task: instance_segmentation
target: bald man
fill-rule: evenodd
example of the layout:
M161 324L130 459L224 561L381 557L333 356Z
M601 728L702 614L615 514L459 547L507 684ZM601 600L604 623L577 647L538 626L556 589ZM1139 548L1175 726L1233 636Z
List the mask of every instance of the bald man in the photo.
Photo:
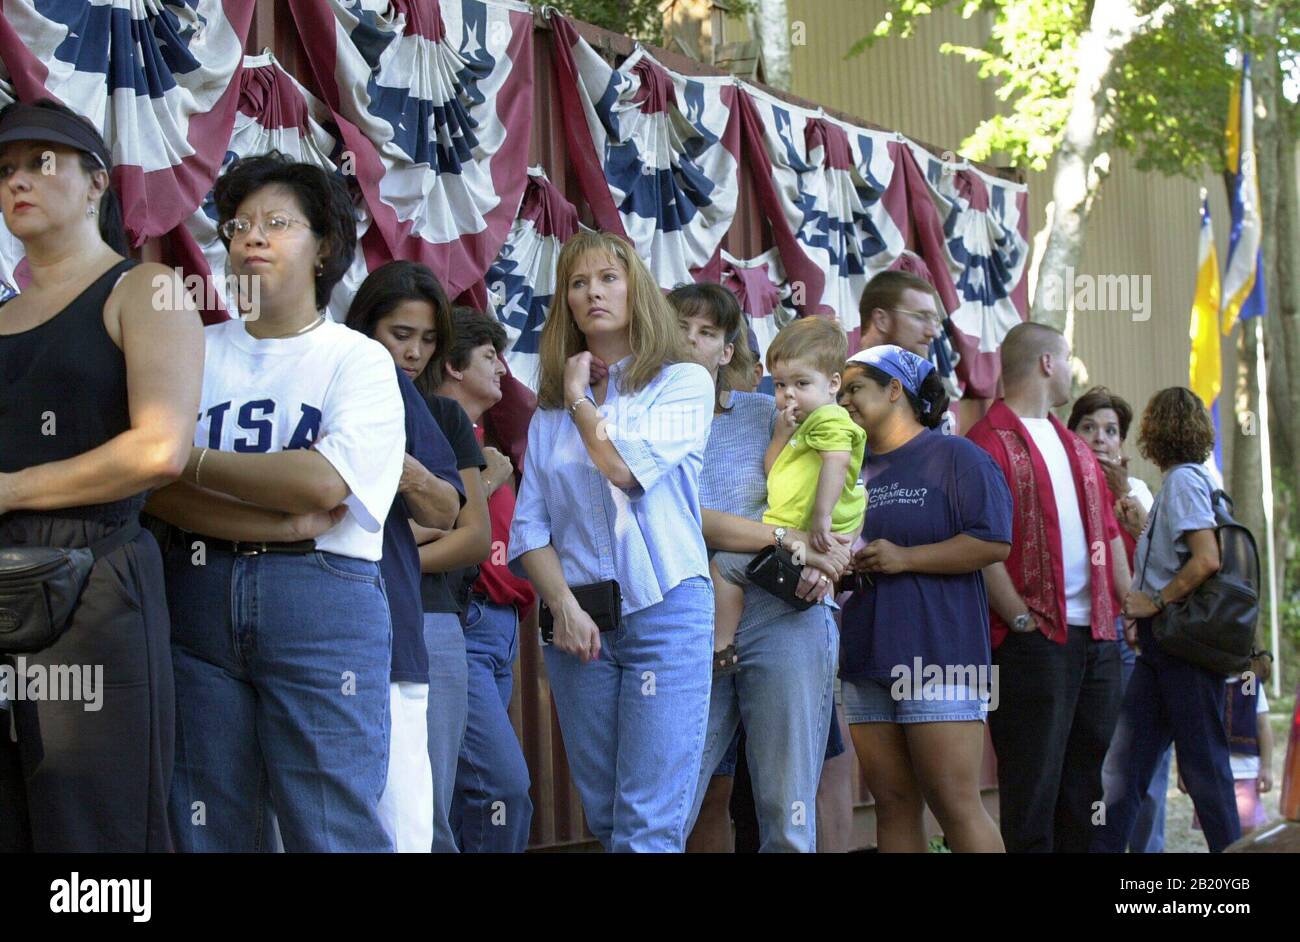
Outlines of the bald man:
M989 599L991 638L1000 702L988 719L998 762L1001 831L1008 852L1086 852L1090 843L1094 806L1102 797L1101 768L1119 711L1121 661L1114 641L1118 601L1128 589L1127 561L1101 467L1087 445L1049 412L1068 403L1071 389L1070 348L1063 334L1044 325L1024 322L1007 333L1000 350L1005 394L967 434L999 464L1013 496L1013 542L1009 558L984 570Z

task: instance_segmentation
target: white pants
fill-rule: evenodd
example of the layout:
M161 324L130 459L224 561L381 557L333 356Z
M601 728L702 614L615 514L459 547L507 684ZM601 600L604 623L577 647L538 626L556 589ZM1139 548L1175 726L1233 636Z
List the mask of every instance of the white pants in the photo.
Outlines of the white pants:
M433 834L433 779L427 740L427 712L429 685L409 682L390 683L391 734L387 782L379 803L378 812L385 830L393 840L397 852L430 853Z

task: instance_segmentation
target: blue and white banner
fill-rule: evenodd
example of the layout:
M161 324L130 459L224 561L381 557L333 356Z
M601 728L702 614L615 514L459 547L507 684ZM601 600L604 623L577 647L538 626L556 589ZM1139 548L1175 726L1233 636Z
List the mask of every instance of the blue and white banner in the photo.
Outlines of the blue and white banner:
M493 307L508 336L505 358L514 376L536 393L538 387L540 367L539 348L540 335L554 294L556 265L563 243L580 228L576 208L553 186L540 166L528 170L529 179L517 217L497 258L489 269L485 279Z
M695 272L712 262L736 212L739 189L739 121L734 109L737 82L729 76L684 76L666 69L640 46L617 69L608 64L562 16L553 14L557 87L570 158L584 195L600 228L626 236L649 266L660 287L669 288L695 280Z

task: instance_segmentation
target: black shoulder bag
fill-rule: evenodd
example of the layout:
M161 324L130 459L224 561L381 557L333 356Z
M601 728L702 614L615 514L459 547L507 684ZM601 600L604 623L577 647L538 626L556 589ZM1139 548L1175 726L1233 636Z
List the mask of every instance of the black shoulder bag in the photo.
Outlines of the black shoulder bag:
M95 562L133 540L142 530L138 519L85 548L63 548L39 546L0 547L0 654L33 653L51 646L67 629Z
M1211 502L1216 518L1215 532L1220 554L1220 569L1182 600L1169 603L1152 618L1153 635L1162 650L1172 656L1223 675L1237 674L1250 667L1259 610L1260 564L1256 545L1251 531L1233 519L1231 500L1225 492L1212 486ZM1151 536L1143 565L1142 590L1145 590L1147 569L1151 548ZM1156 517L1160 508L1159 501L1153 509L1149 532L1153 535Z

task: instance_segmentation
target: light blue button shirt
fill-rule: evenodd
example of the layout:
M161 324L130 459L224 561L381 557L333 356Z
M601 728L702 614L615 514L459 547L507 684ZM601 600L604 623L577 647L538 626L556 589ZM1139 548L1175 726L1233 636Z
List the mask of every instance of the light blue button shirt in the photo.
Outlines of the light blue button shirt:
M517 560L525 553L551 544L559 555L566 581L571 587L615 579L620 585L625 616L659 603L668 591L689 577L709 575L699 499L699 481L713 413L715 386L706 368L690 362L668 365L641 391L628 396L620 390L621 380L633 358L629 356L610 367L606 400L599 408L611 440L638 483L627 490L615 486L594 466L574 421L563 409L537 410L530 422L523 474L512 525L508 558L513 572L525 575Z

